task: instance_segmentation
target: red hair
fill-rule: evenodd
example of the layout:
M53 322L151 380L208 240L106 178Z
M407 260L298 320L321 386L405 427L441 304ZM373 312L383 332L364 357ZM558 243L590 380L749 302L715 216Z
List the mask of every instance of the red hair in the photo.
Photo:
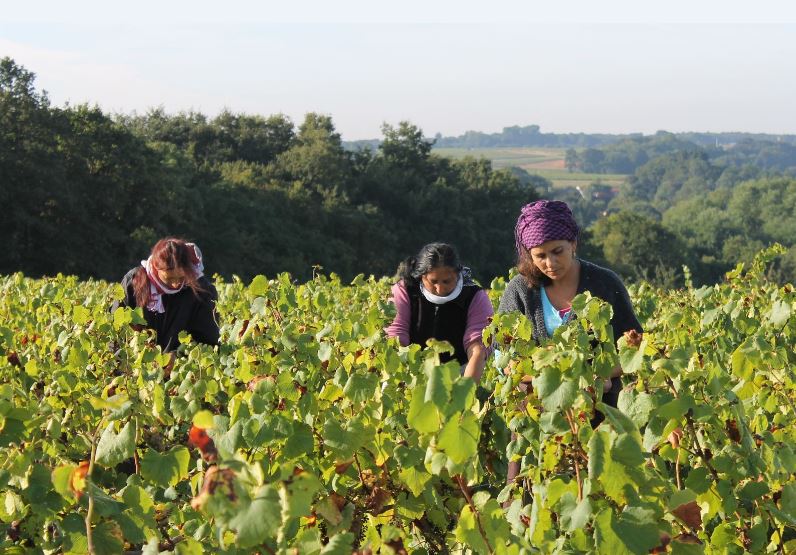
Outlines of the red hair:
M160 240L153 247L151 253L151 261L154 269L170 271L179 269L183 271L185 277L184 285L188 287L197 295L204 290L199 283L195 266L200 262L192 246L182 239L173 237L168 237ZM150 291L150 285L146 270L140 266L133 279L133 288L137 306L145 307L149 301Z

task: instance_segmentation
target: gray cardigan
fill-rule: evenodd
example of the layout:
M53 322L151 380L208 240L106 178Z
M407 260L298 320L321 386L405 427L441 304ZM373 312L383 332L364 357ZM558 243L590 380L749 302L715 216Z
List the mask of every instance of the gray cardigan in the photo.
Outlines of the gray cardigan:
M620 278L612 271L587 261L580 259L581 266L577 293L589 292L594 296L607 302L613 307L613 316L611 322L615 342L627 331L634 330L641 332L642 328L635 314L627 291ZM524 314L533 322L533 338L538 342L549 337L545 328L540 288L530 288L524 276L518 274L508 284L501 298L498 310L499 313L518 311ZM616 399L621 388L621 380L614 377L612 391L602 398L608 404L616 407Z

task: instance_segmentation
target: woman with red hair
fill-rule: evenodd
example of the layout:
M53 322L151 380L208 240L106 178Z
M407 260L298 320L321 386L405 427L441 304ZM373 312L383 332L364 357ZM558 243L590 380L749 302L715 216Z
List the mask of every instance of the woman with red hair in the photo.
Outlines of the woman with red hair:
M148 326L157 332L157 342L165 352L174 351L179 345L179 333L186 330L197 342L213 345L218 344L219 330L215 315L216 290L203 273L204 269L201 252L196 245L177 238L170 237L159 240L154 246L149 257L141 261L141 265L129 271L121 281L127 295L121 305L131 307L141 307Z

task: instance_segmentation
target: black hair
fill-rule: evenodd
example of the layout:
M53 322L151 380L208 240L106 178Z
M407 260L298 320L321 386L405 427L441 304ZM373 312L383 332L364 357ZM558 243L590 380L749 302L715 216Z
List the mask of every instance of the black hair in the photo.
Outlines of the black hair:
M435 268L448 267L454 269L457 273L461 272L463 268L456 250L452 245L445 243L435 242L424 245L416 255L409 257L402 261L398 268L396 278L399 280L403 280L405 285L409 287L416 285L422 276Z

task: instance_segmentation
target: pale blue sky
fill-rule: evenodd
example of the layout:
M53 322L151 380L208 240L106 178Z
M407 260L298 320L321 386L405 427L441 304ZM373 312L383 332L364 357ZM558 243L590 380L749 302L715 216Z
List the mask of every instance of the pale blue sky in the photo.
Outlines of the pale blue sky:
M297 1L287 5L269 2L146 2L41 2L4 7L0 19L0 56L10 56L38 75L38 87L47 89L54 104L95 102L107 110L127 112L162 105L168 112L195 109L214 116L220 109L260 114L285 113L299 123L308 110L330 114L345 139L377 138L382 122L396 123L407 118L428 134L456 135L470 129L494 133L504 126L538 124L547 132L742 131L796 134L796 8L784 1L773 2L672 0L651 8L638 1L496 2L406 0L389 7L374 1Z

